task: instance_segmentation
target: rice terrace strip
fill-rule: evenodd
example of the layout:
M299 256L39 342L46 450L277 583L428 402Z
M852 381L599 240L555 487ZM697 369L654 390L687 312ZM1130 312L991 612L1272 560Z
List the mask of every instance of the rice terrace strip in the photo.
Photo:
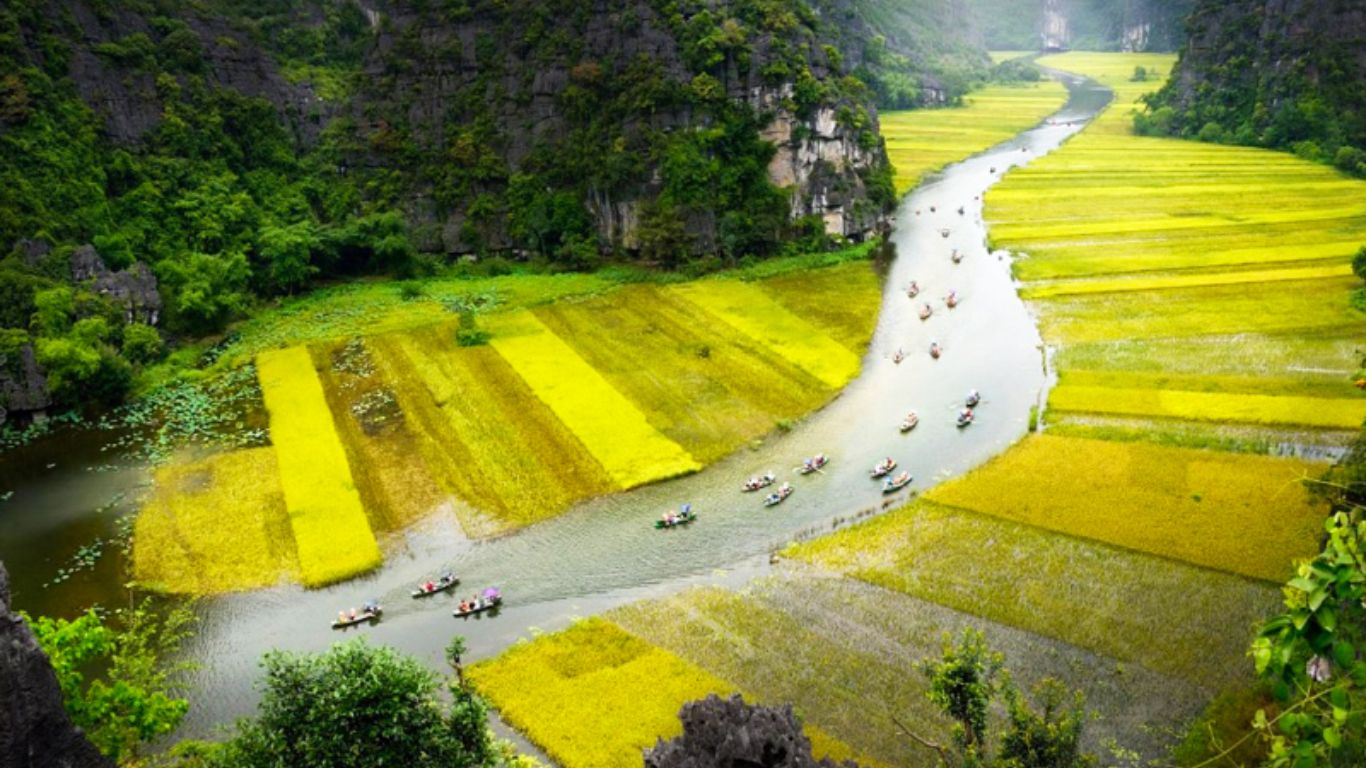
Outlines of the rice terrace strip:
M271 435L276 454L287 513L297 548L302 581L307 586L321 586L352 577L380 565L382 557L352 479L346 455L336 430L308 350L301 346L262 354L257 358L258 373L267 409L271 418Z

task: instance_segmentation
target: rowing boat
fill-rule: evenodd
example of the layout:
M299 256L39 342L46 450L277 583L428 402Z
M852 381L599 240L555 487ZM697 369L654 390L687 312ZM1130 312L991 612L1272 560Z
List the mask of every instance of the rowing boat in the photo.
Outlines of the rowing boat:
M471 608L464 611L457 609L453 611L453 616L460 618L465 618L501 607L502 601L501 595L492 598L484 600L476 607Z
M661 519L654 522L655 529L666 529L689 524L693 522L697 519L697 514L693 512L688 512L667 520Z
M896 492L912 482L913 479L909 472L902 472L897 478L888 480L884 485L882 491L884 494Z
M357 614L354 618L350 618L333 620L331 624L333 629L340 629L379 619L382 614L382 606L375 606L374 608Z
M764 503L766 507L776 506L786 500L793 493L793 488L789 486L784 486L777 492L765 498Z
M877 479L883 477L893 471L897 467L897 462L893 460L888 460L887 462L878 464L869 474L871 479Z
M410 592L412 598L416 599L431 596L439 593L448 591L459 584L459 579L455 577L448 578L443 578L436 582L434 586L431 590L427 590L420 587L416 590Z

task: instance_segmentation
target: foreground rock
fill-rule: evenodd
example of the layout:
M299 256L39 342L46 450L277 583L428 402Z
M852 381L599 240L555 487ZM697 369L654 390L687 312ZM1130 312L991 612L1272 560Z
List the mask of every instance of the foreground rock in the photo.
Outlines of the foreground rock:
M8 574L0 563L0 768L79 768L112 766L71 722L65 710L57 680L48 660L25 621L10 611Z
M646 752L645 765L649 768L833 768L842 764L846 768L858 768L852 761L838 764L826 759L817 760L812 754L812 747L789 705L780 709L746 704L738 694L724 700L714 694L705 699L685 704L680 713L684 734L668 743L660 739L655 748Z

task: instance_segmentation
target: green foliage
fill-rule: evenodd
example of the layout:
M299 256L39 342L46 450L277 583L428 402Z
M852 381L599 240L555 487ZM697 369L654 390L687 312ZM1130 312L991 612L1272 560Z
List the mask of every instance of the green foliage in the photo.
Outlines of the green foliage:
M1363 246L1355 253L1352 259L1352 269L1355 275L1366 282L1366 246Z
M124 358L135 364L144 364L156 362L163 358L165 354L165 344L156 329L148 325L140 323L133 323L123 329L122 353Z
M189 708L186 700L172 696L180 675L188 669L185 663L173 661L192 626L194 615L187 607L161 608L146 602L135 608L118 610L108 621L92 610L73 620L46 618L29 619L35 634L52 665L62 691L67 712L101 752L120 764L136 764L141 747L175 730Z
M1036 710L1005 669L1003 656L989 648L982 632L968 626L956 642L946 641L941 659L923 661L918 666L929 682L928 698L952 721L952 750L915 736L916 740L939 751L941 765L988 768L1090 768L1096 764L1095 757L1081 752L1082 731L1086 720L1085 699L1080 691L1071 692L1055 678L1043 678L1032 691L1042 710ZM1008 716L994 756L989 753L988 714L994 700L1003 699Z
M1366 430L1348 453L1317 486L1330 502L1334 513L1324 522L1328 539L1319 556L1300 565L1296 576L1284 587L1285 612L1264 622L1251 648L1258 674L1270 686L1281 710L1277 714L1259 709L1252 725L1269 745L1269 767L1355 766L1366 760L1366 659L1361 655L1366 639Z
M386 647L375 647L358 640L335 645L323 654L268 653L262 662L266 672L259 717L239 722L235 736L207 760L210 765L237 768L269 768L298 765L319 768L357 768L381 765L406 766L410 768L463 768L492 765L496 757L486 722L486 707L479 698L459 687L449 689L453 701L448 705L439 697L440 680L419 662Z
M467 309L460 313L459 327L456 333L457 345L461 347L471 347L487 345L492 335L479 327L476 313L472 310Z

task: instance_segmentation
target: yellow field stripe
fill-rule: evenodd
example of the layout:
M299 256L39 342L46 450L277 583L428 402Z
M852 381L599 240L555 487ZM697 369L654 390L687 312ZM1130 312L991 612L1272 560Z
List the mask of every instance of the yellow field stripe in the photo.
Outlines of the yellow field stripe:
M298 558L305 586L315 587L349 578L378 566L382 558L356 489L321 386L306 347L293 347L260 354L256 362L265 405L270 414L271 439L275 449L286 506L298 549Z
M529 311L519 311L498 316L488 324L494 335L491 344L525 381L532 390L578 438L604 467L615 482L627 488L696 471L701 467L686 450L653 428L640 410Z
M1366 417L1366 399L1325 398L1118 388L1060 385L1049 394L1049 408L1063 411L1123 415L1142 415L1194 420L1352 429L1359 428Z
M762 343L779 355L800 367L833 389L841 388L859 374L860 358L805 320L791 312L758 286L733 280L706 280L682 285L670 286L669 291L700 307L721 320Z
M1055 296L1149 290L1313 279L1348 276L1352 273L1351 265L1345 263L1326 266L1264 270L1250 270L1093 280L1077 280L1027 287L1021 290L1021 295L1028 300Z

